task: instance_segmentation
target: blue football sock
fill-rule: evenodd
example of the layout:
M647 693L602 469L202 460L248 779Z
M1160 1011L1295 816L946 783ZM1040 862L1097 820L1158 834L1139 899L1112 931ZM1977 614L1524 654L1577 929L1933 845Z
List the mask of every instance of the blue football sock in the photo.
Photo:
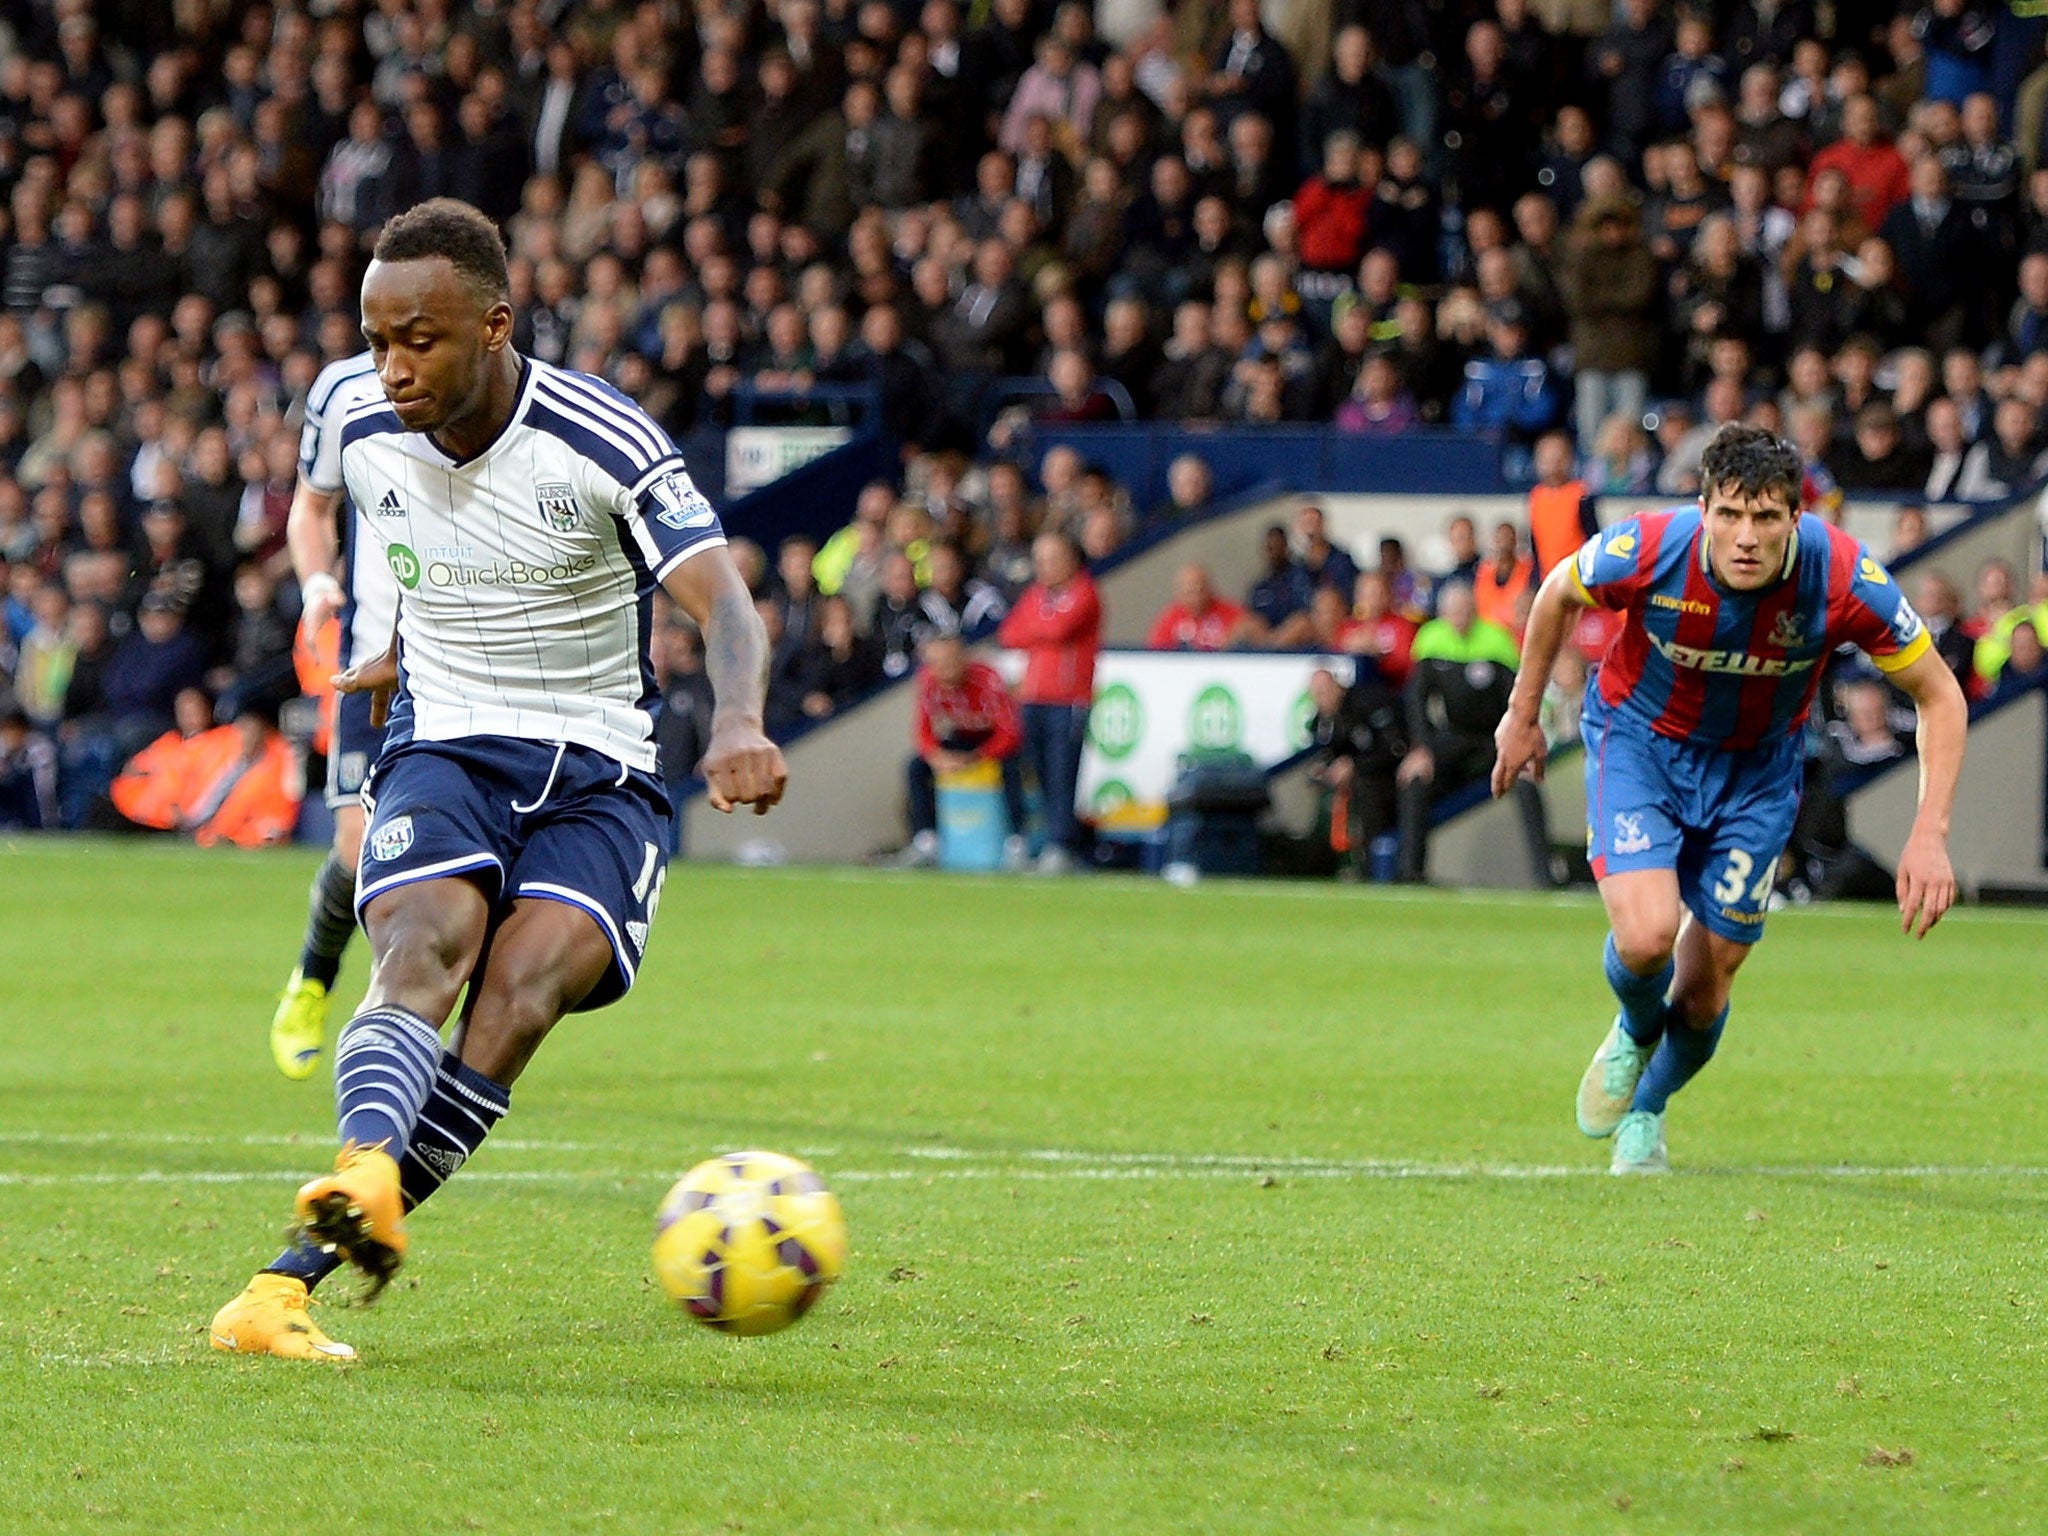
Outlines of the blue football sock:
M1603 949L1606 979L1620 1002L1622 1029L1639 1045L1654 1045L1664 1032L1665 997L1674 973L1674 964L1668 959L1658 971L1647 976L1638 976L1623 965L1611 932Z
M421 1106L432 1093L442 1048L438 1031L424 1018L403 1007L379 1006L361 1010L341 1031L335 1051L335 1081L337 1116L341 1140L365 1146L381 1145L397 1158L410 1139Z
M309 1291L345 1262L338 1252L330 1253L306 1244L295 1243L265 1268L266 1272L281 1274L301 1279Z
M444 1051L438 1063L433 1091L420 1109L401 1163L401 1187L408 1212L431 1195L472 1156L509 1107L509 1090Z
M1729 1015L1729 1009L1725 1006L1707 1028L1694 1027L1673 1010L1663 1038L1638 1083L1631 1110L1663 1114L1669 1098L1694 1077L1714 1055Z

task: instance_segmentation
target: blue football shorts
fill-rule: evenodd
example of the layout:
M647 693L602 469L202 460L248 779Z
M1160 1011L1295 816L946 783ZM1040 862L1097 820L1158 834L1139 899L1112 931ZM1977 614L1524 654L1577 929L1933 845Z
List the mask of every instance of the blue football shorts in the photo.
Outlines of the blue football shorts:
M1588 855L1596 877L1647 869L1674 869L1686 907L1712 932L1733 942L1752 943L1760 938L1780 858L1790 838L1800 802L1804 768L1802 742L1795 736L1747 750L1730 751L1666 738L1612 714L1589 687L1582 723L1588 803Z
M660 900L670 842L671 807L660 779L582 746L489 736L443 742L412 740L391 746L375 764L362 792L369 815L358 866L357 917L378 895L410 883L448 877L467 878L492 901L494 927L519 899L551 900L584 910L603 930L615 957L606 974L573 1011L591 1011L615 1001L631 989Z
M372 697L369 693L337 695L329 747L325 803L334 808L357 803L360 792L384 745L385 727L371 725Z

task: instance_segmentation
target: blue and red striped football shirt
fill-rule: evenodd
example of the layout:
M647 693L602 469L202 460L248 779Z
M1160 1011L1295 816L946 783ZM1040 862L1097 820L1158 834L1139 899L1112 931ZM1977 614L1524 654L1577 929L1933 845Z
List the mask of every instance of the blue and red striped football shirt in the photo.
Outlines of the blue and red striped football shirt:
M1829 653L1844 643L1856 645L1886 672L1906 667L1931 646L1926 628L1891 577L1860 542L1812 515L1799 518L1782 579L1756 592L1732 592L1711 573L1702 511L1696 506L1634 516L1585 543L1572 566L1578 585L1593 604L1622 612L1626 618L1597 674L1600 697L1613 712L1670 739L1731 750L1747 749L1798 732L1805 720Z

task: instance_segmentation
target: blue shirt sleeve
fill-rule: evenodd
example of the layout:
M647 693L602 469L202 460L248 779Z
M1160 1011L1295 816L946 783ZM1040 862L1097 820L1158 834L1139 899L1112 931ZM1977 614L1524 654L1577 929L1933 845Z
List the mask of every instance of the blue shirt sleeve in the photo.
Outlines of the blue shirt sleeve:
M656 466L623 493L618 510L632 532L657 580L662 579L691 555L726 542L725 530L709 500L696 488L679 456Z
M1895 672L1909 665L1933 645L1925 625L1890 573L1860 543L1855 550L1855 565L1847 590L1832 606L1830 633L1859 647L1882 671Z

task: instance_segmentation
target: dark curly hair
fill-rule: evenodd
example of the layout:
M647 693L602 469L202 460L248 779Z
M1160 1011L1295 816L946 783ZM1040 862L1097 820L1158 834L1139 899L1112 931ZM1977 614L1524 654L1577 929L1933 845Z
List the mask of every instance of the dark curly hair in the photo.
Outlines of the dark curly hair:
M373 251L374 260L387 263L444 257L489 305L509 300L508 258L503 238L491 219L475 207L453 198L434 198L402 212L384 224Z
M1804 474L1800 454L1790 442L1765 429L1731 422L1721 427L1704 450L1700 463L1700 481L1703 496L1720 486L1748 498L1782 497L1786 505L1796 513L1802 500Z

